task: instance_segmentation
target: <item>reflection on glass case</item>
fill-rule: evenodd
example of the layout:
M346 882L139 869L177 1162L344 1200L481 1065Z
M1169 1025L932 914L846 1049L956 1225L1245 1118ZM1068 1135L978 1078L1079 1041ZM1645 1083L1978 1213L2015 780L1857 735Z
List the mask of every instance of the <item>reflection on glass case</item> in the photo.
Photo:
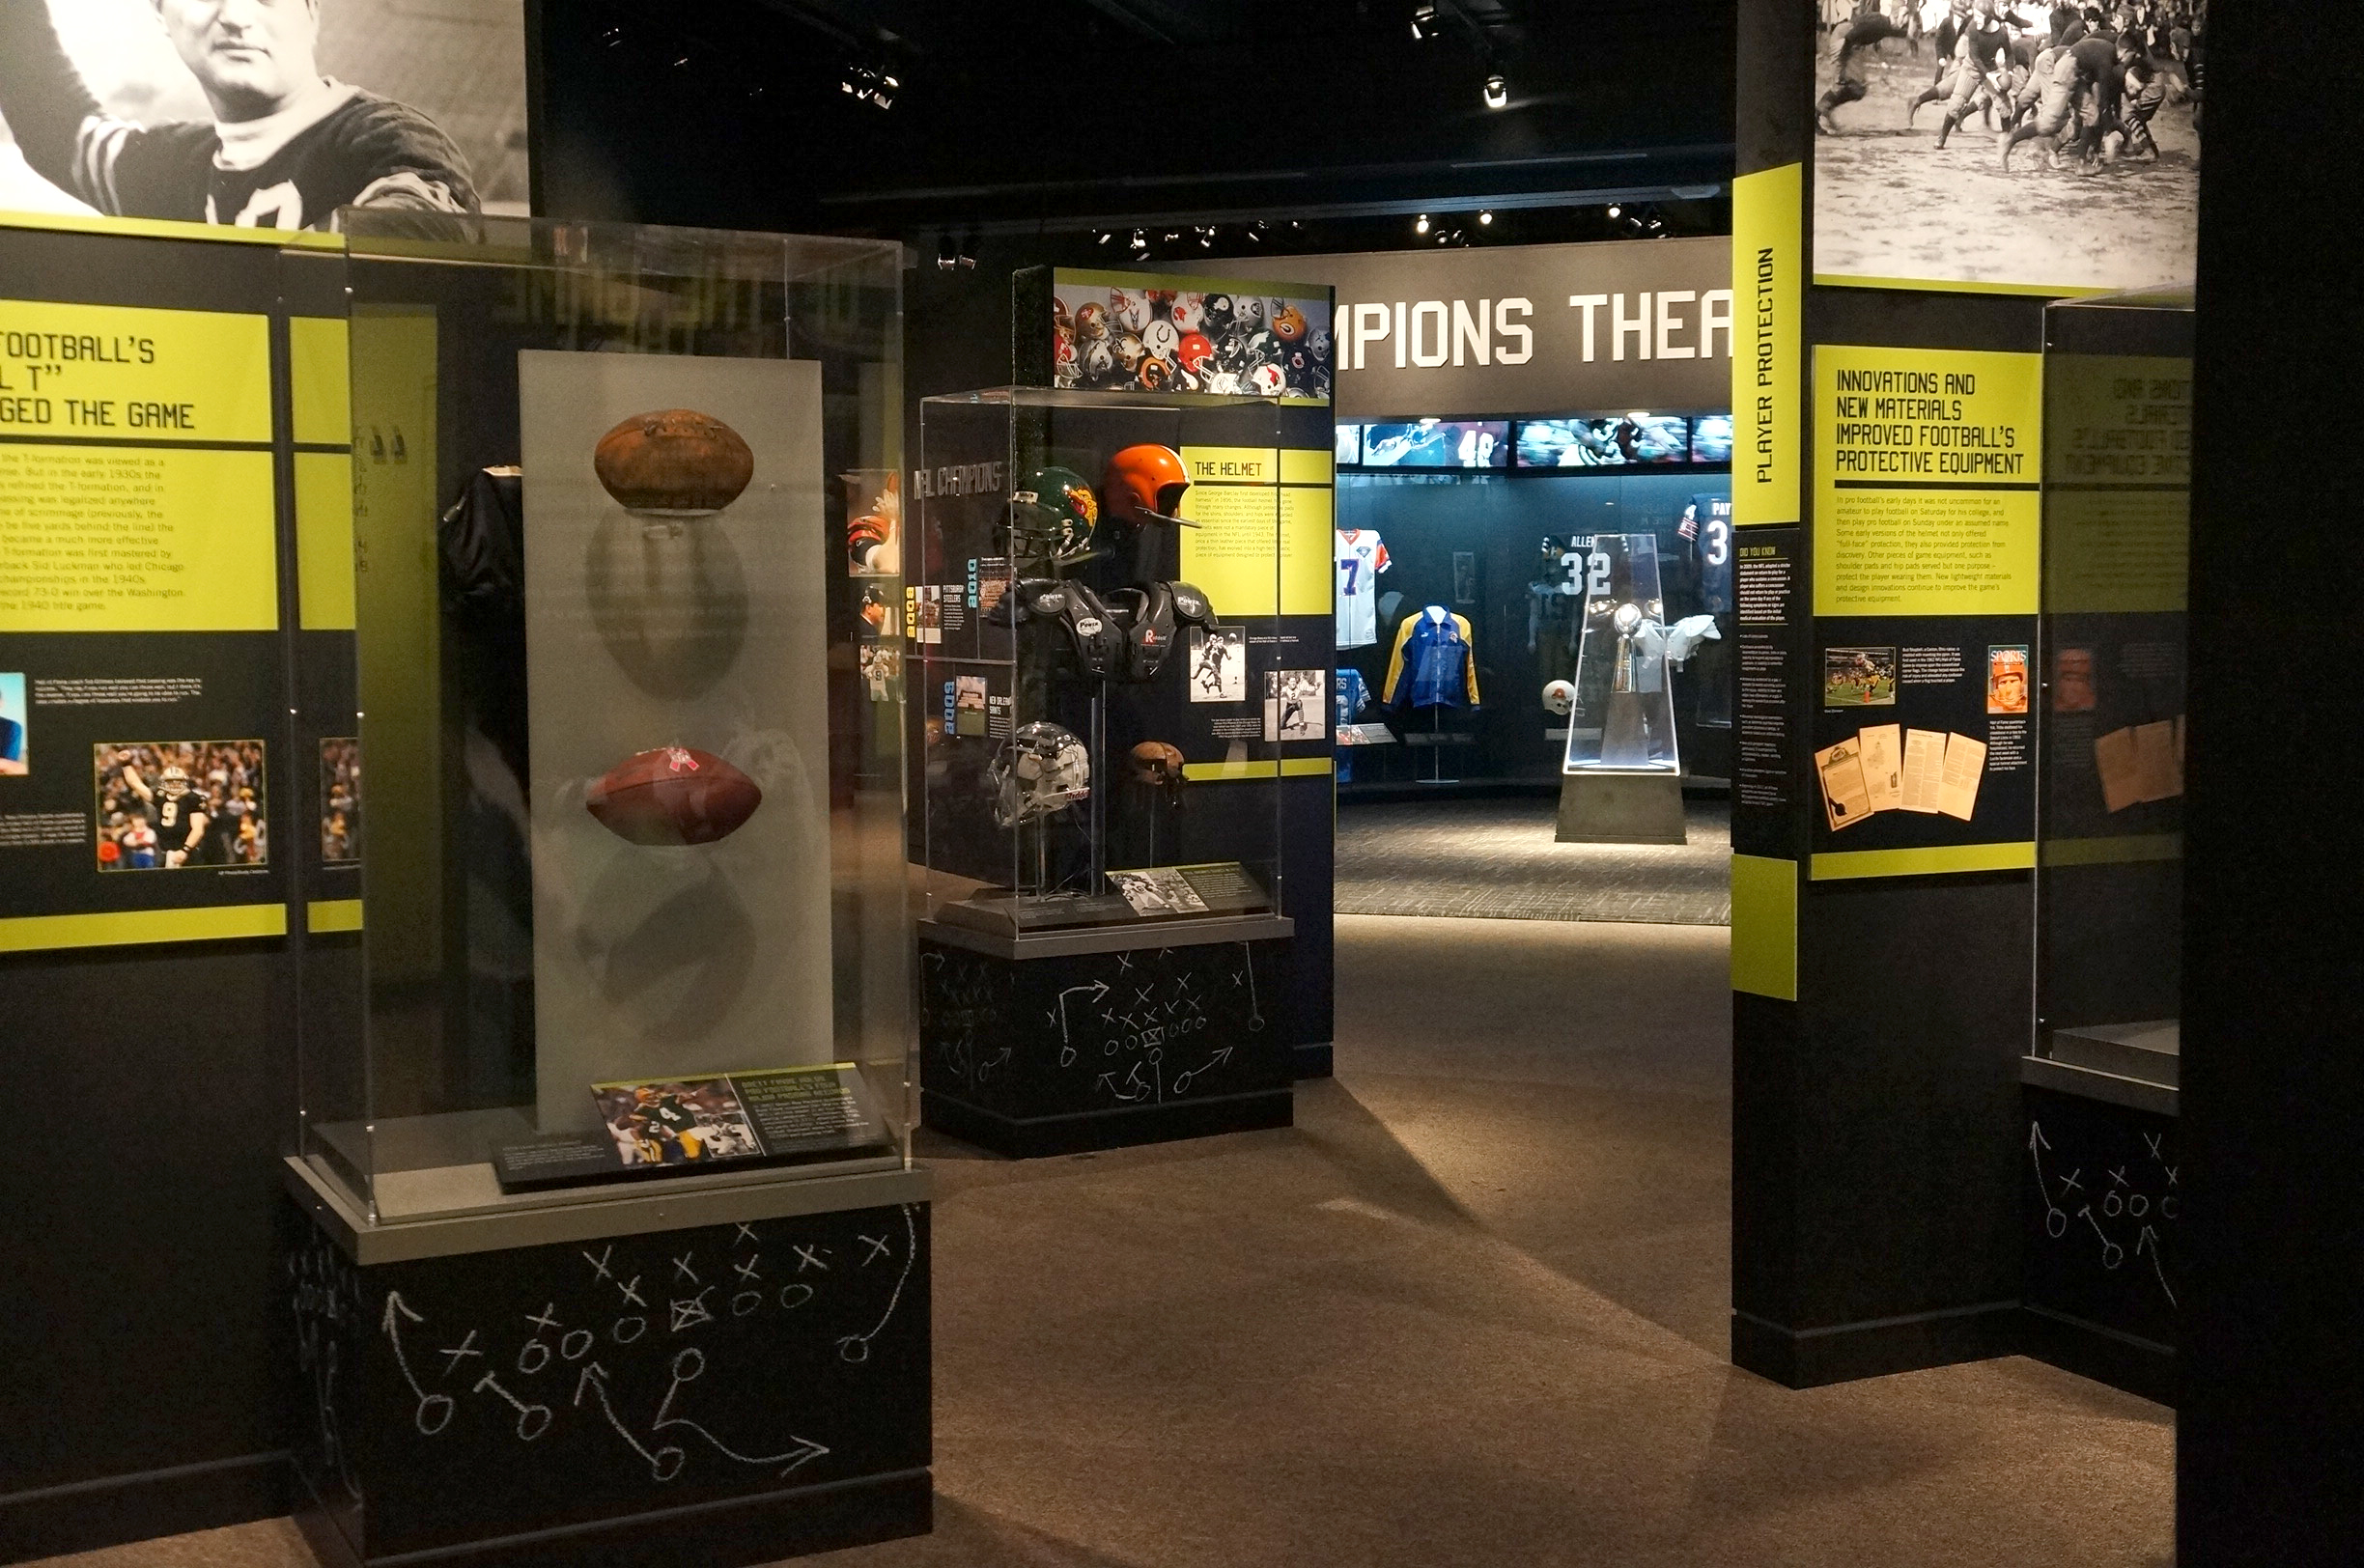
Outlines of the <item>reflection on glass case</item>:
M908 602L921 743L915 798L924 802L923 846L930 920L1009 941L1088 931L1171 941L1175 924L1244 920L1237 937L1281 935L1280 778L1282 742L1326 738L1329 669L1292 667L1280 635L1280 405L1265 399L1000 389L924 401L915 491L918 547Z
M1656 537L1649 534L1598 534L1583 559L1583 623L1563 767L1565 772L1679 773L1670 664L1681 660L1698 632L1668 625L1661 590Z
M484 219L420 230L418 215L353 212L342 253L290 252L282 260L295 308L335 318L349 343L353 453L323 457L312 497L354 496L353 631L305 639L304 724L357 740L369 779L358 938L317 936L306 945L301 1156L377 1223L576 1198L587 1185L673 1176L703 1182L899 1166L906 1161L910 965L903 849L900 671L899 254L884 243Z
M2055 304L2046 312L2044 574L2038 676L2040 724L2038 1054L2065 1065L2170 1089L2180 1081L2181 924L2192 311L2187 292Z

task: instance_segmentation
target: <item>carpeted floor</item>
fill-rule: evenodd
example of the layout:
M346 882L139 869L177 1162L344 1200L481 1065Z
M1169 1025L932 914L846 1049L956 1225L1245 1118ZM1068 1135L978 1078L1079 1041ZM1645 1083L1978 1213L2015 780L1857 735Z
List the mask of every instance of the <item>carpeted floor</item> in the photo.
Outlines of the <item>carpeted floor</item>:
M2174 1432L2165 1410L2018 1358L1791 1393L1725 1362L1729 1161L1727 936L1716 928L1347 917L1338 922L1338 1078L1303 1086L1296 1129L1019 1165L936 1142L937 1533L807 1560L823 1568L2167 1568ZM75 1558L80 1568L296 1568L309 1561L289 1525L273 1522Z
M1689 842L1681 847L1555 843L1557 800L1536 797L1350 804L1337 811L1336 909L1342 913L1730 925L1730 810L1722 801L1689 801Z

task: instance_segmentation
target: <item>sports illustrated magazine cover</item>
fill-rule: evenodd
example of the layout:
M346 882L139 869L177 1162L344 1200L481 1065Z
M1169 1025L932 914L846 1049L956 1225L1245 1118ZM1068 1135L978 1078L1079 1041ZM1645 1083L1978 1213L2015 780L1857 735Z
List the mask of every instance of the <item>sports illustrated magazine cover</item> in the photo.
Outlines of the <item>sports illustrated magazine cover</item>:
M522 7L519 0L0 0L0 210L283 229L331 230L344 205L443 213L525 213L528 192Z
M2194 275L2209 0L2124 0L2012 4L2006 0L1823 0L1815 73L1813 271L1819 276L2068 292L2114 292L2185 282Z
M602 1116L624 1165L705 1163L759 1155L763 1150L735 1088L726 1077L701 1079L597 1084L592 1089Z

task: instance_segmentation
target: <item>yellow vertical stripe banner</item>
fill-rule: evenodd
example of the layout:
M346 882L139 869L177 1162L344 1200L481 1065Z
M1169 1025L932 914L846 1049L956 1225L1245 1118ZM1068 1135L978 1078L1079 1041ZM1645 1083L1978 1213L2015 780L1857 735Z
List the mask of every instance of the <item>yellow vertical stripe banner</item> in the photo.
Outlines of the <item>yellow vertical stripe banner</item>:
M1792 860L1736 854L1731 857L1731 989L1794 1002L1797 995L1797 865Z
M1804 197L1802 164L1790 164L1737 178L1733 185L1733 285L1739 336L1732 358L1734 438L1732 461L1733 522L1737 525L1789 524L1801 520L1800 432L1803 410L1802 349Z

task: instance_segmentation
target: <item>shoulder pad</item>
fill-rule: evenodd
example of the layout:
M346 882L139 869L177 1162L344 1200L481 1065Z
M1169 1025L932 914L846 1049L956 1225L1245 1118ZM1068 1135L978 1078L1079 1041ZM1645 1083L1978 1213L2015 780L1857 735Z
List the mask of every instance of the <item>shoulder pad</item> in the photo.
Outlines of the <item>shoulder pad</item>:
M1173 613L1176 621L1211 628L1216 622L1216 612L1204 594L1194 586L1185 582L1176 581L1169 584Z

